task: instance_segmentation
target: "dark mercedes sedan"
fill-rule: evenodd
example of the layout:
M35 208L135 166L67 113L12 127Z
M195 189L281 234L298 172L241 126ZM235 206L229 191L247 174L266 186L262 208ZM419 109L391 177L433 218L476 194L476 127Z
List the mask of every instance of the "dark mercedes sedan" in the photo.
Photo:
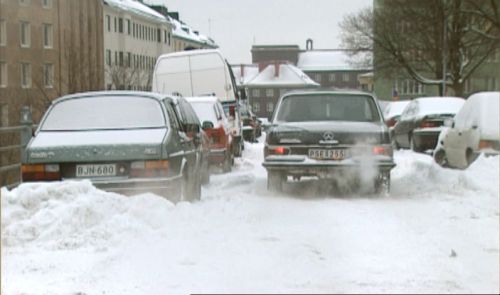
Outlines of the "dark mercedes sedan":
M281 191L285 182L291 177L296 180L310 176L329 180L338 186L347 184L351 189L357 188L364 184L368 184L377 193L388 193L390 188L390 171L395 166L388 128L386 126L375 98L371 94L355 91L309 91L288 93L280 99L269 128L264 149L265 159L263 165L268 171L268 189L272 191Z

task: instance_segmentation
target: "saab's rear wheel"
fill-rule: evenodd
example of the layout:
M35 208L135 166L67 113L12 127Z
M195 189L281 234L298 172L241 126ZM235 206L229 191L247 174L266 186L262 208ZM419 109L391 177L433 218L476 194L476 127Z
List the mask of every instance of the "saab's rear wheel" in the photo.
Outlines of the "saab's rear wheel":
M281 192L283 189L283 184L286 180L286 176L283 173L275 171L268 171L267 184L268 190L272 192Z
M200 174L196 172L191 173L186 170L183 174L183 180L182 187L181 200L190 202L202 199L201 198L201 181Z
M468 166L469 166L478 158L479 154L474 153L472 149L467 149L466 154L467 167Z
M223 168L222 168L224 173L226 173L231 172L232 168L233 161L234 157L233 156L230 152L226 152L223 164Z

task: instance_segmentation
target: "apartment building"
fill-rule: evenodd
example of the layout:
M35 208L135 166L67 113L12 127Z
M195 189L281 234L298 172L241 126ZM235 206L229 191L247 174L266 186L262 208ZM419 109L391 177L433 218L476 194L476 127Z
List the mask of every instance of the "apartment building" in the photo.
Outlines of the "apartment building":
M152 73L158 56L173 51L172 23L165 16L151 8L138 2L130 0L104 0L103 13L103 30L104 44L103 53L105 57L105 81L106 89L120 89L149 91L151 89Z

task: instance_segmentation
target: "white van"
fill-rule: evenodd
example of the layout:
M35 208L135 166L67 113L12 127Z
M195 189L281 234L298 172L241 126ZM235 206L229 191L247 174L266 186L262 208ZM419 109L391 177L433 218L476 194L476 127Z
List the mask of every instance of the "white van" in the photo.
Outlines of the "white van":
M192 50L161 55L157 60L153 74L152 85L152 91L165 94L179 94L185 97L193 97L211 95L216 96L223 105L227 115L231 118L231 124L234 143L234 156L241 156L241 152L243 144L242 135L241 117L239 111L239 96L237 92L235 80L230 67L225 60L219 50L214 50L203 49L199 50Z

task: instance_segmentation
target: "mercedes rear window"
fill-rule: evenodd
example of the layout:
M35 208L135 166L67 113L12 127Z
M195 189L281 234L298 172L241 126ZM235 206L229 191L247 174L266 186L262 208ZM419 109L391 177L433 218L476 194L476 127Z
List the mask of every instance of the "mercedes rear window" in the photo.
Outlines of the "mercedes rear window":
M295 122L318 121L349 121L376 122L380 121L379 111L373 98L365 95L320 94L312 95L293 95L284 97L279 107L276 118L276 122Z

